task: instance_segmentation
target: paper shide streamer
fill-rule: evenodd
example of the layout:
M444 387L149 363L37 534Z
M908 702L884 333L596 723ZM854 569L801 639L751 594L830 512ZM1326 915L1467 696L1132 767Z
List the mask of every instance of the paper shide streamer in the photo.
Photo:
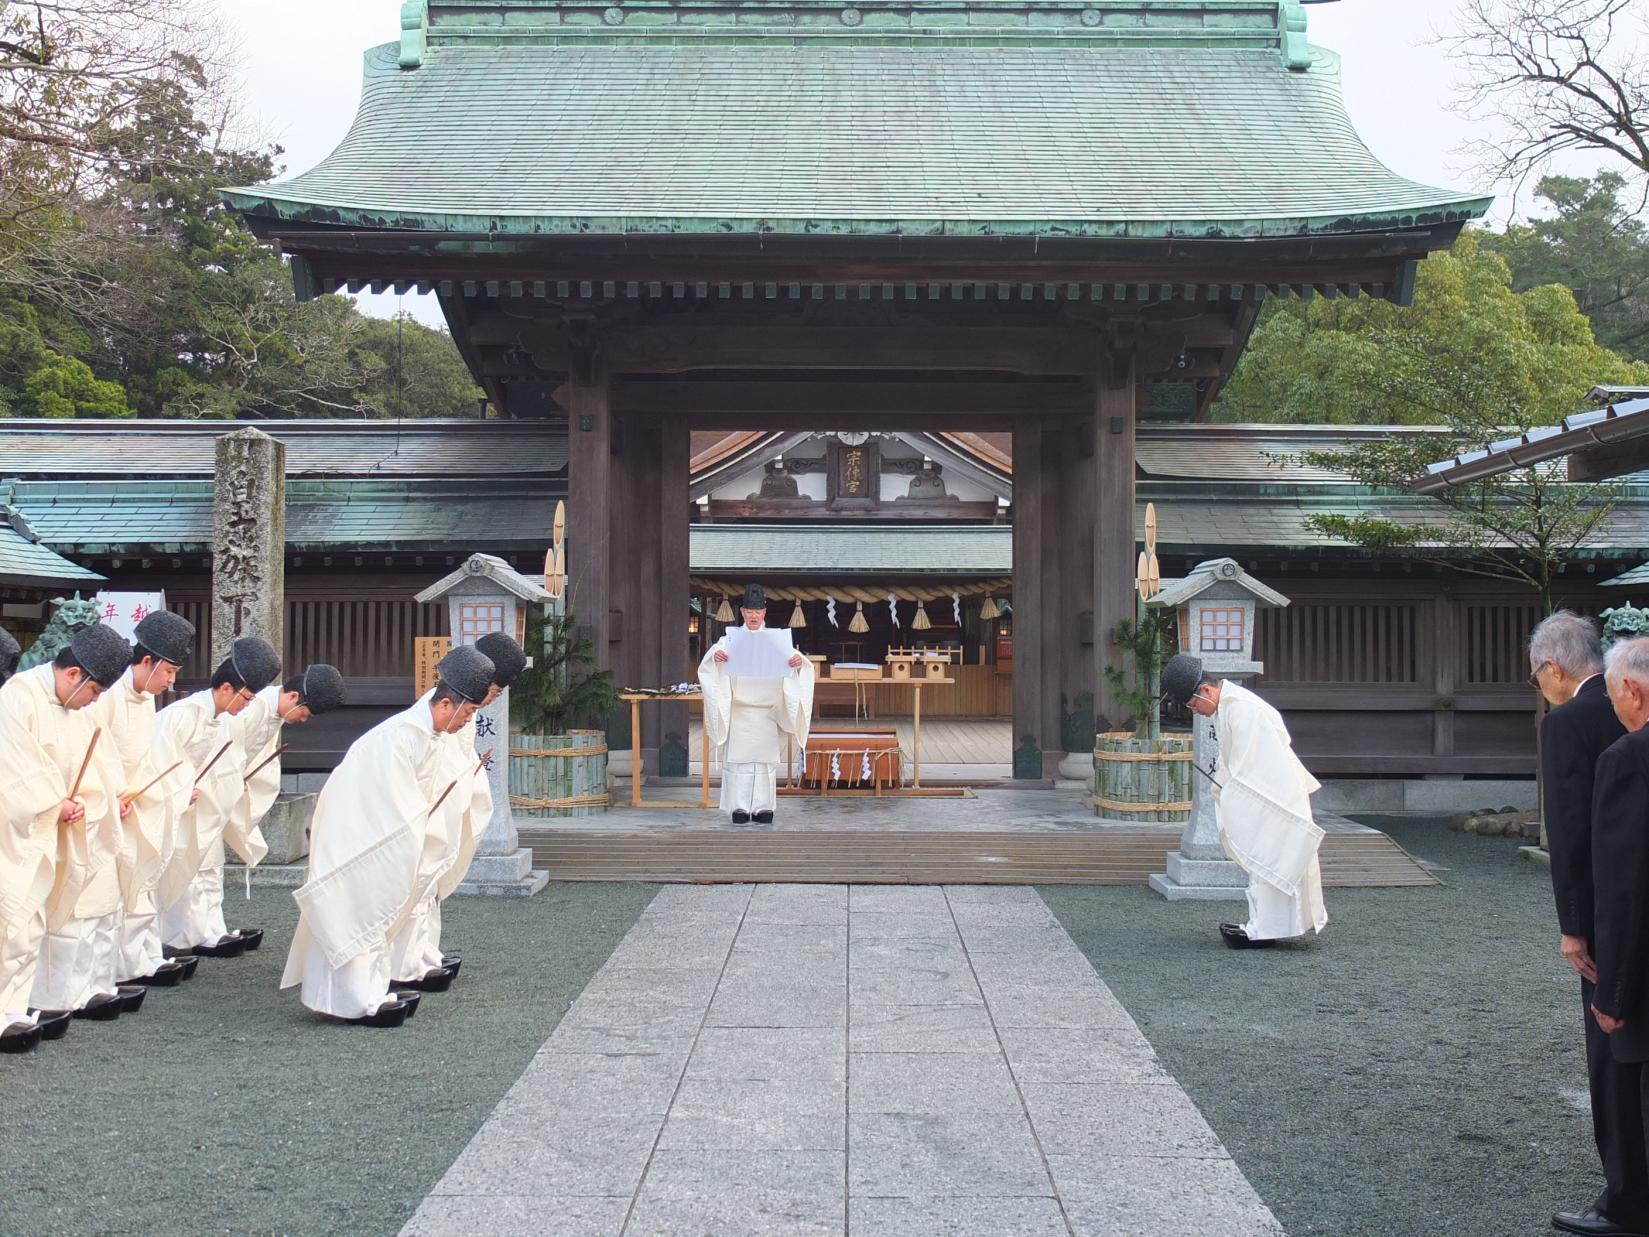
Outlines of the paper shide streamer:
M961 600L959 592L953 592L952 596L953 602L953 615L956 626L960 628L962 620L961 609Z
M836 612L836 601L832 595L827 594L827 614L828 620L833 628L839 627Z
M898 615L896 595L890 591L888 599L892 624L895 628L900 626L899 616Z

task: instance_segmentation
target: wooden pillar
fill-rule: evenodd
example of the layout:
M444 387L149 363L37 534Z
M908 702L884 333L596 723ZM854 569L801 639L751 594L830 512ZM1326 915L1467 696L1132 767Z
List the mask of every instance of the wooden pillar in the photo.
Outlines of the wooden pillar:
M690 435L684 418L664 418L658 428L659 462L657 533L660 563L658 573L659 647L660 685L694 680L697 669L687 629L691 596L690 575ZM660 704L661 734L674 731L687 737L690 711L685 703ZM689 759L697 758L698 752L689 751ZM708 623L708 611L700 621Z
M1434 704L1433 717L1433 753L1438 765L1453 758L1455 751L1455 696L1457 689L1457 670L1462 646L1460 620L1462 607L1459 596L1449 583L1442 581L1431 603L1434 616L1434 638L1432 643Z
M1135 494L1135 423L1136 399L1132 355L1115 349L1100 367L1095 386L1092 469L1098 496L1094 538L1093 618L1095 702L1096 716L1119 728L1127 722L1126 711L1116 698L1103 670L1108 665L1121 666L1121 659L1111 640L1118 624L1135 616L1135 578L1137 564Z
M1098 505L1093 460L1092 418L1065 417L1059 423L1061 480L1059 529L1060 558L1058 647L1062 666L1062 689L1069 698L1067 709L1075 709L1078 694L1094 691L1095 662L1093 608L1094 586L1094 528Z
M568 608L579 626L592 640L599 666L613 666L610 644L610 564L611 544L610 509L612 431L609 377L597 354L591 354L580 371L569 376L568 391L569 489L567 543L568 579Z
M1013 745L1016 752L1027 734L1045 754L1049 749L1044 728L1042 643L1038 610L1042 600L1044 567L1042 549L1044 489L1043 480L1043 422L1029 415L1015 425L1013 432L1014 483L1013 498Z
M1031 601L1033 609L1021 619L1016 609L1016 633L1023 631L1038 639L1041 674L1039 728L1043 758L1043 777L1057 777L1057 765L1064 749L1062 721L1064 703L1081 688L1070 674L1072 668L1065 654L1073 618L1065 609L1064 567L1069 529L1065 519L1069 496L1065 460L1066 428L1059 417L1043 417L1041 430L1040 507L1040 593Z

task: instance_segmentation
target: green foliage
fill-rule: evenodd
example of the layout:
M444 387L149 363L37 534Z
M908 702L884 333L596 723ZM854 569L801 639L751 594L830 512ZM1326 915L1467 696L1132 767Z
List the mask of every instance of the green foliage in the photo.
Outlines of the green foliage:
M1368 298L1270 302L1237 369L1217 402L1214 419L1226 421L1362 424L1449 424L1460 376L1469 374L1483 406L1496 406L1503 423L1548 424L1585 407L1587 392L1595 385L1649 383L1649 364L1630 361L1599 344L1572 294L1564 286L1544 285L1516 292L1507 259L1489 249L1481 232L1466 232L1449 251L1435 254L1420 265L1414 305L1408 309Z
M1581 312L1589 319L1599 344L1638 361L1649 361L1649 227L1622 198L1628 186L1619 173L1604 172L1591 179L1547 175L1537 184L1536 197L1551 209L1551 216L1482 236L1484 248L1504 256L1513 274L1513 288L1520 292L1547 285L1562 285L1571 291Z
M0 40L23 48L0 73L0 416L312 417L474 416L480 394L448 334L409 319L388 322L364 316L345 298L331 295L299 306L283 259L256 239L219 197L222 187L265 181L277 172L278 147L239 149L222 138L229 121L209 67L191 51L195 0L135 0L123 11L73 0L43 10L0 2Z
M1570 484L1561 463L1526 467L1446 489L1434 496L1435 519L1400 522L1375 514L1309 516L1307 527L1333 538L1383 553L1405 551L1418 561L1447 564L1460 571L1526 585L1538 594L1544 613L1552 610L1552 581L1559 567L1595 537L1611 516L1620 492L1617 483ZM1378 384L1402 384L1406 398L1419 399L1434 410L1439 432L1356 442L1342 449L1304 452L1306 463L1334 470L1377 492L1406 492L1431 462L1526 432L1537 423L1521 414L1500 373L1426 350L1416 339L1392 350Z
M511 724L533 734L563 734L572 729L600 727L620 702L612 671L597 669L592 641L578 634L575 617L570 614L545 614L530 606L524 647L533 662L510 689Z
M1169 653L1176 628L1175 611L1153 606L1145 610L1137 620L1126 620L1119 624L1112 636L1112 644L1127 655L1127 667L1105 666L1104 674L1112 689L1112 698L1127 710L1127 722L1139 737L1155 737L1160 734L1161 710L1160 673ZM1112 719L1105 719L1107 725L1113 724Z

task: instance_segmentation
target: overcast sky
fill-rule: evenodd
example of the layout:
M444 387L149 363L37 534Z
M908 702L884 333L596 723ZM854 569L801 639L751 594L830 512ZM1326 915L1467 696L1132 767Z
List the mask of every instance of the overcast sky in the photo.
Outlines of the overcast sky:
M1449 30L1454 5L1443 0L1341 0L1309 8L1311 40L1342 54L1347 96L1353 119L1375 154L1400 174L1438 186L1481 191L1495 189L1474 173L1466 146L1477 134L1471 121L1451 110L1453 69L1436 36ZM285 168L294 173L311 168L335 147L352 121L359 96L361 54L367 47L398 39L400 0L218 0L239 39L242 93L249 128L285 147ZM403 304L427 322L443 322L434 297L408 296ZM395 312L397 297L359 297L363 310L386 315ZM1494 216L1502 222L1511 203L1503 197Z

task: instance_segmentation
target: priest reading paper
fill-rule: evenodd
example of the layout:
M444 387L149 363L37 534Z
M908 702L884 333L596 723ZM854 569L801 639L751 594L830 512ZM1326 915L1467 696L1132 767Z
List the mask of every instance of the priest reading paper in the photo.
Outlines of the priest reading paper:
M700 663L699 677L703 690L705 724L712 742L721 752L722 769L721 806L735 823L772 822L776 805L776 777L784 756L784 735L793 737L797 751L805 750L812 712L814 683L812 663L793 649L784 657L779 650L789 645L789 632L771 632L765 627L766 599L761 585L749 585L740 603L742 625L725 633Z
M0 835L0 1026L26 1025L0 1047L15 1051L39 1040L43 1017L62 1029L68 1011L87 1011L100 1018L118 1017L122 1006L112 981L112 957L118 946L119 889L116 864L120 849L122 809L107 754L98 759L98 732L88 709L117 680L130 660L130 645L112 629L100 624L78 630L53 662L13 676L0 691L0 806L7 823Z
M416 995L392 993L391 943L417 908L419 868L429 830L456 789L444 743L469 723L494 680L494 664L472 646L456 648L439 665L435 692L368 731L352 745L323 788L314 814L307 881L294 895L301 914L280 986L301 986L302 1004L315 1012L360 1025L391 1027L402 1025L413 1008Z
M452 781L454 788L439 811L432 814L419 860L412 911L390 942L392 987L423 992L445 992L459 976L461 956L443 951L441 940L441 904L455 893L467 873L492 816L493 802L488 776L479 748L477 717L520 677L528 662L525 653L511 637L500 631L481 636L473 646L494 664L492 682L474 717L455 733L442 737L442 786ZM493 759L507 758L499 751Z
M1180 652L1165 665L1161 679L1164 695L1214 721L1220 757L1213 778L1220 837L1226 853L1248 873L1249 920L1245 925L1221 924L1221 935L1231 948L1263 947L1313 931L1320 933L1327 923L1317 851L1324 833L1313 819L1309 796L1320 786L1294 754L1286 727L1278 711L1250 690L1230 681L1215 682L1204 676L1201 660Z
M231 815L241 796L246 765L244 750L237 749L232 722L279 673L279 657L265 640L248 636L234 640L229 657L214 671L209 687L162 710L158 718L156 759L164 761L175 750L186 760L197 796L180 819L171 856L160 880L161 927L165 947L178 954L236 957L261 943L261 929L228 930L223 911L224 844ZM243 854L253 864L261 854Z
M135 626L132 663L116 686L102 695L91 710L94 722L102 727L122 776L119 796L132 807L125 823L120 869L122 912L116 975L121 983L174 987L184 979L185 964L164 959L156 899L160 875L171 856L176 826L190 805L194 769L168 752L164 763L157 763L155 736L158 724L156 698L172 689L178 672L192 650L196 634L194 626L179 615L161 609L148 614Z

